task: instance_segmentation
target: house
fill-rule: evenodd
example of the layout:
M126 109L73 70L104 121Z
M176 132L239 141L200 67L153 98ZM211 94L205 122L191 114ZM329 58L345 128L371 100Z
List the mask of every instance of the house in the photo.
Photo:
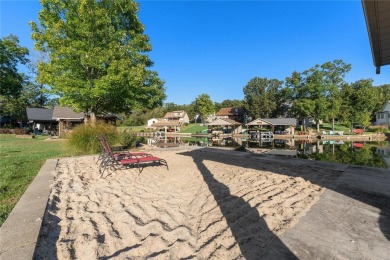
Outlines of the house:
M217 112L216 117L218 119L230 119L238 122L243 123L245 118L245 112L243 108L233 107L230 107L226 108L222 108Z
M84 112L76 113L70 108L68 107L63 107L55 106L53 110L53 114L52 118L57 121L59 122L58 125L58 135L60 135L65 132L63 131L69 130L78 125L82 124L84 120Z
M386 103L381 110L381 111L376 114L376 120L375 124L378 125L384 125L390 127L390 101L387 101Z
M67 107L62 107L56 106L52 109L40 108L26 108L26 110L28 121L35 133L47 133L53 135L60 135L63 131L68 130L77 125L83 123L84 117L84 113L75 113L71 108Z
M145 128L152 128L152 125L160 121L164 121L163 120L162 118L152 118L148 120L147 121L147 127Z
M183 110L179 110L177 111L167 112L164 117L164 121L178 121L182 124L187 123L188 125L189 121L189 118L187 113Z
M28 123L31 126L35 133L49 133L53 135L56 135L57 130L58 126L58 122L54 119L53 118L53 113L54 109L38 108L26 108Z
M32 128L37 133L47 133L53 135L61 135L64 131L72 129L75 126L80 124L84 122L85 114L82 112L77 113L72 109L68 107L62 107L56 106L52 109L40 108L26 108L28 122ZM121 119L120 117L114 114L108 113L103 113L95 115L98 121L103 121L107 123L115 124L117 119Z

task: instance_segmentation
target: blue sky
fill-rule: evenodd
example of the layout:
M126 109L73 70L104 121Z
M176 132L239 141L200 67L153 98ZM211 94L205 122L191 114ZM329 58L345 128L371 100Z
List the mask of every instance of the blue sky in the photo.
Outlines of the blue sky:
M360 0L339 1L313 1L140 1L139 18L145 26L145 32L150 38L153 49L150 56L154 63L154 68L165 82L167 98L165 102L173 102L177 104L188 104L201 94L209 94L213 101L220 102L226 99L243 99L243 88L252 77L276 78L282 81L295 70L300 72L315 65L336 59L341 59L353 66L346 78L348 83L364 78L372 78L375 85L390 84L390 66L382 67L380 76L375 74L364 16ZM33 49L28 22L32 20L37 21L40 4L34 0L0 0L0 38L13 33L19 37L21 45Z

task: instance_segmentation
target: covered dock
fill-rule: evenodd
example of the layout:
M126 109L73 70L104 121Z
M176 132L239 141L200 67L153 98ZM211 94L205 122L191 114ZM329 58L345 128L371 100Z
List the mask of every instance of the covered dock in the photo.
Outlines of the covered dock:
M294 135L297 122L298 121L294 118L259 118L257 119L252 121L247 124L248 129L253 129L258 128L262 129L263 127L267 128L271 130L273 134L281 134L281 135L285 134Z
M159 130L164 129L164 132L176 132L180 131L180 126L181 128L182 123L178 121L159 121L155 123L150 126L153 127Z
M216 130L223 133L221 134L238 134L242 132L242 125L241 123L231 119L225 118L221 118L207 124L207 126L213 130L215 129L213 128L219 129L221 130Z

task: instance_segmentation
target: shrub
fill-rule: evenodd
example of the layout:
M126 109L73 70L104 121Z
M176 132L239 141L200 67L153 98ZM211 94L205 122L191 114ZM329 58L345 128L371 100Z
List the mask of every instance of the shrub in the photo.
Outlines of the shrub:
M121 134L120 132L119 139L119 143L126 148L134 147L136 144L137 137L133 130L131 129L125 129Z
M12 130L8 128L0 128L0 134L12 134Z
M29 130L28 132L28 129L25 129L15 128L13 131L15 135L23 135L28 134Z
M386 133L388 132L388 128L389 127L380 125L378 126L370 126L369 125L368 130L375 133Z
M82 125L75 127L70 135L69 143L79 150L86 153L97 153L101 151L101 146L99 142L96 137L98 135L104 134L107 138L110 144L115 144L118 140L118 133L117 128L113 126L108 124L104 124L100 123L95 125L87 124L89 125Z

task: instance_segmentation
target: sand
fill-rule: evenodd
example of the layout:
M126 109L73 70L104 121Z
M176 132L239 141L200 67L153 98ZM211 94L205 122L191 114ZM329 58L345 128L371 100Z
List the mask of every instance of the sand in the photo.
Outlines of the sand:
M164 166L147 166L141 173L136 169L119 170L111 174L106 174L101 179L96 162L96 157L60 158L56 171L56 177L54 182L37 247L36 254L38 259L123 259L127 258L132 259L257 259L265 254L270 247L284 247L277 237L295 225L318 200L327 185L337 177L338 173L323 169L319 171L309 167L278 164L267 164L252 157L206 151L202 149L196 150L165 151L161 149L152 151L153 155L163 158L169 163L169 170Z

